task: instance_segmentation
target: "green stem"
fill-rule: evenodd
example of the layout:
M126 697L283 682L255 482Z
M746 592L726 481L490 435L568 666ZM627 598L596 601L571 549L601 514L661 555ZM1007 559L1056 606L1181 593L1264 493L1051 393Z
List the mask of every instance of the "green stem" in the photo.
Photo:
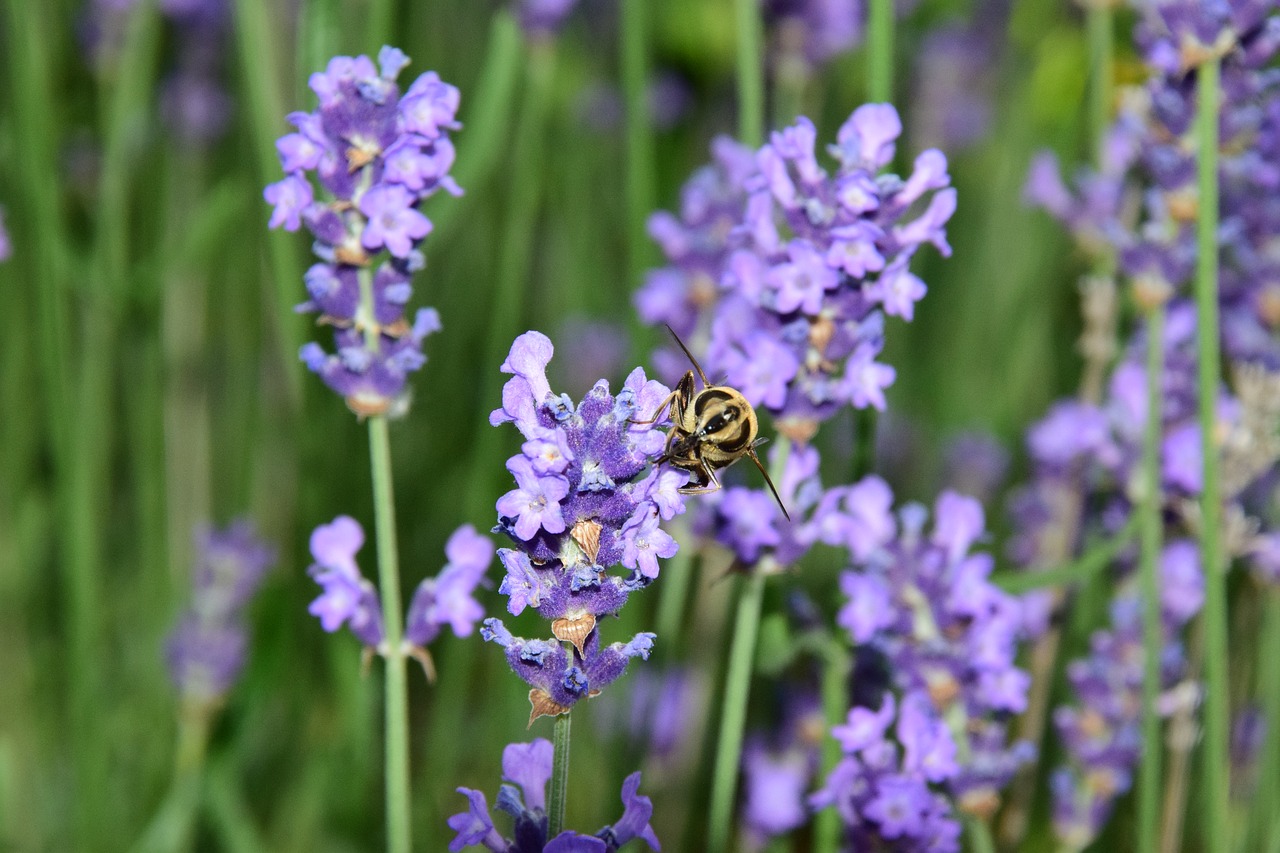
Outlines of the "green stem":
M280 79L280 59L276 46L281 42L275 35L279 30L271 18L273 5L255 0L234 0L235 31L244 87L253 136L253 147L259 181L264 185L280 179L281 171L275 152L275 138L284 125L285 110ZM297 354L303 339L303 325L291 308L296 303L299 284L302 280L302 268L295 251L293 238L288 233L274 232L267 239L276 303L271 313L276 323L283 377L290 407L295 410L301 405L302 386Z
M1216 407L1220 377L1218 307L1218 149L1219 61L1215 58L1199 66L1197 83L1198 105L1196 123L1198 186L1196 305L1197 309L1198 395L1203 472L1201 503L1200 543L1205 579L1204 615L1206 688L1204 718L1205 837L1211 845L1229 846L1228 798L1229 794L1228 762L1229 714L1225 569L1220 540L1222 514L1216 434Z
M548 840L553 839L562 831L565 821L569 772L571 717L571 711L555 717L553 732L553 762L551 782L547 800L548 818Z
M1143 618L1144 653L1142 727L1143 746L1138 794L1138 851L1153 853L1158 845L1162 780L1161 720L1156 705L1160 689L1160 661L1163 644L1160 595L1159 564L1163 536L1162 499L1160 484L1160 447L1162 428L1162 385L1164 358L1164 332L1165 310L1161 305L1148 313L1146 370L1147 408L1142 461L1142 490L1138 510L1141 539L1140 576L1144 607Z
M764 575L756 571L743 582L739 595L725 687L725 696L714 764L709 822L708 849L713 853L722 853L727 847L731 826L751 676L763 596ZM737 77L739 96L739 139L746 145L756 147L763 141L764 118L762 42L759 3L754 0L736 0ZM787 454L783 452L776 458L784 461Z
M385 746L388 849L394 853L410 853L410 811L408 711L406 660L402 650L402 613L388 429L385 416L369 417L369 430L379 579L385 642L385 718L386 731Z
M1087 23L1092 80L1089 92L1090 128L1093 145L1095 166L1101 166L1105 159L1105 144L1111 118L1111 106L1114 86L1113 57L1113 15L1111 3L1099 1L1087 4Z
M737 49L736 53L737 81L739 100L739 141L748 146L757 147L763 142L764 124L764 93L761 26L759 0L735 0L736 33Z
M1275 816L1280 813L1280 730L1275 721L1280 720L1280 668L1273 663L1280 659L1280 594L1273 590L1267 590L1263 607L1263 626L1259 659L1263 664L1259 669L1256 691L1262 713L1267 723L1262 749L1256 760L1257 790L1249 814L1248 831L1243 850L1262 850L1265 846L1264 840Z
M755 571L743 582L738 601L721 717L721 725L715 759L709 825L708 850L712 853L727 851L737 785L751 675L763 599L764 575Z
M828 638L821 685L822 704L826 731L822 743L822 771L819 778L825 780L841 759L843 754L840 743L830 734L831 728L843 722L849 706L849 678L851 666L851 657L843 642L836 635ZM842 820L836 808L825 808L816 815L815 824L814 850L818 853L835 853L839 849Z
M719 853L727 849L731 829L750 687L762 606L765 574L756 569L741 584L732 636L721 716L721 723L714 764L709 818L708 851ZM790 443L783 440L770 463L770 475L774 482L781 482L790 450Z
M652 244L647 235L647 219L655 207L655 178L653 145L648 100L648 29L647 12L650 0L622 0L621 8L622 22L622 83L625 107L626 153L626 185L628 272L624 287L628 292L638 281L652 254Z
M870 0L869 4L866 59L867 63L868 102L881 103L892 103L894 59L894 17L893 0Z
M662 572L663 581L660 587L656 621L656 635L662 639L662 645L668 660L674 660L679 647L689 588L695 569L693 555L693 538L685 520L680 517L669 532L673 539L683 544L674 556L663 565Z
M964 819L965 827L970 841L969 848L974 853L996 853L996 848L989 824L984 820L971 816Z
M543 186L547 120L555 74L556 57L554 42L530 44L525 72L527 88L514 131L494 130L515 152L508 151L511 161L520 163L506 201L506 217L501 229L504 237L497 262L496 280L487 300L485 317L477 333L486 340L479 354L485 379L474 392L478 423L486 420L489 411L500 403L503 377L497 372L524 317L524 297ZM468 474L468 485L462 509L464 518L476 520L494 519L493 472L501 469L506 431L482 426L461 466ZM478 651L477 643L450 643L443 648L437 697L456 697L436 702L433 709L436 730L446 732L462 730L469 703L455 699L473 689L472 673ZM433 752L433 768L439 778L454 778L466 744L457 738L445 738Z
M1122 550L1128 547L1137 531L1138 520L1133 516L1123 528L1113 536L1092 546L1079 557L1067 564L1036 572L1003 572L992 575L991 580L1004 591L1013 594L1020 594L1040 588L1055 587L1087 581L1112 563Z
M375 52L390 40L392 36L395 6L394 0L371 0L367 14L366 44L371 52Z

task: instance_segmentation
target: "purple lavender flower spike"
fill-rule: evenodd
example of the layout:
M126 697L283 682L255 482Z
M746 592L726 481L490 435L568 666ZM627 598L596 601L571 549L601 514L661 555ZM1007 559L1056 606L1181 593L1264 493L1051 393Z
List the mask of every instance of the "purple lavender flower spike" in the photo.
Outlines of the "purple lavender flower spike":
M630 643L602 646L597 625L601 617L619 612L632 591L650 584L659 574L659 559L672 557L679 546L659 525L685 510L679 490L688 480L687 472L653 465L662 456L666 435L648 420L671 392L636 368L615 397L602 379L577 403L553 392L545 372L555 350L547 336L531 331L517 337L501 369L512 376L503 389L503 406L490 415L491 424L514 422L525 438L520 454L507 461L517 485L497 502L498 531L507 534L516 548L498 551L507 572L498 591L508 596L508 610L515 616L532 607L550 621L554 640L527 640L512 636L499 621L488 620L482 636L503 646L514 671L533 686L534 717L566 711L581 697L594 695L622 674L630 657L647 657L653 635L641 634ZM608 571L618 564L631 571L625 575Z
M424 579L415 590L408 607L401 650L421 662L429 679L435 680L434 664L426 648L447 625L458 637L469 636L485 613L472 594L481 583L495 552L492 542L465 524L451 535L445 546L447 563L436 576ZM390 652L384 645L381 603L376 588L361 573L355 558L365 539L359 522L342 515L329 524L318 527L311 536L311 549L315 562L308 572L322 588L322 594L310 604L309 611L320 619L323 630L334 632L345 623L366 648L366 654Z
M423 201L441 190L457 196L461 191L449 174L455 155L448 131L457 128L458 91L431 72L421 75L401 97L396 78L409 59L397 48L383 47L376 66L368 56L332 58L325 71L311 75L309 83L320 103L313 113L294 112L287 117L296 130L276 143L286 178L266 188L264 198L274 206L269 226L296 230L304 224L316 239L313 248L320 261L306 273L309 298L299 310L317 311L335 327L335 352L330 354L314 342L303 346L299 357L360 416L402 411L408 376L425 363L421 342L440 326L434 313L404 316L412 294L411 275L426 263L420 247L433 226L420 209ZM372 288L360 283L370 276Z
M870 478L854 488L864 490L873 537L847 539L852 565L839 579L848 600L836 623L850 630L859 648L882 657L889 674L890 691L850 710L846 723L832 729L846 755L811 802L817 808L836 806L856 847L883 844L906 850L959 850L956 809L987 818L999 807L1000 791L1029 757L1030 745L1007 744L1007 713L1025 706L1029 678L1015 667L1016 645L1023 622L1019 602L990 584L991 557L969 551L984 533L981 504L954 493L943 493L935 504L933 530L926 533L927 509L915 504L901 508L897 525L886 524L882 516L891 497L881 482ZM836 501L824 499L826 513L840 513L839 500L849 497L838 492Z
M248 633L244 623L244 609L261 584L267 570L275 561L274 550L260 539L249 521L239 520L222 530L204 529L196 535L197 561L192 576L192 596L190 605L167 641L166 656L170 676L186 703L204 709L213 707L225 696L242 670L248 651Z
M643 839L653 851L661 850L649 822L652 812L650 798L638 794L640 773L632 773L624 782L622 792L624 815L616 824L604 828L593 835L584 835L568 829L551 840L547 840L546 787L552 776L553 744L542 738L528 743L513 743L504 748L502 762L504 783L496 801L496 807L513 818L514 839L503 838L494 828L483 793L464 788L457 789L468 798L468 811L449 817L448 825L458 834L448 848L458 852L468 846L482 845L497 853L612 853L635 838Z
M12 245L10 236L4 225L4 219L5 213L4 209L0 206L0 262L7 260L12 256Z

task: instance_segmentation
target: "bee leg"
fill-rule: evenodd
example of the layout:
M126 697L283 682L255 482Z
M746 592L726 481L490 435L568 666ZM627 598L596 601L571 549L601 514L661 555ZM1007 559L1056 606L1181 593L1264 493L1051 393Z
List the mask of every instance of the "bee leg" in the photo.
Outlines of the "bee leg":
M677 490L679 493L692 495L712 493L722 489L713 469L704 462L699 469L694 471L696 481L694 485L681 488Z
M629 423L639 425L646 425L655 423L660 421L665 410L677 400L679 392L675 391L668 395L655 412L653 418L646 420L629 419Z

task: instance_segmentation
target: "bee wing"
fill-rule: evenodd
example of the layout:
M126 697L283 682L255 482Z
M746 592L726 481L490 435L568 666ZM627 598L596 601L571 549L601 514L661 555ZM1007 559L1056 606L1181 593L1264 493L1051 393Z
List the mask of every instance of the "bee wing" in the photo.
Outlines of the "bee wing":
M669 324L665 324L668 330L694 366L703 384L703 388L712 387L699 363L690 351Z

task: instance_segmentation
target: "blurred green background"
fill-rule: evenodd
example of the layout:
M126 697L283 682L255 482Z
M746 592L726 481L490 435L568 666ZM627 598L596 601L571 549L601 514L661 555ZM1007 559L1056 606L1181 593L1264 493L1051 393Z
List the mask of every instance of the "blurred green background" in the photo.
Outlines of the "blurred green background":
M560 345L552 385L579 396L600 368L573 361L572 341L586 322L607 324L628 346L609 378L616 384L663 336L639 325L630 301L643 269L661 260L627 215L617 2L588 0L551 42L530 47L513 31L509 11L478 0L230 2L213 68L230 101L229 124L216 140L190 139L163 109L162 89L193 48L165 10L148 3L4 0L0 31L0 200L15 252L0 268L0 300L7 320L0 353L0 850L130 850L164 815L192 817L199 850L370 851L383 846L380 679L361 677L360 648L347 633L327 637L305 609L318 590L306 575L308 531L344 512L373 525L366 436L360 423L295 357L301 342L329 337L295 314L310 249L304 234L268 233L261 187L281 177L273 146L289 111L315 108L306 77L335 54L370 54L390 42L414 59L403 80L432 68L463 91L456 174L467 195L434 198L426 213L438 219L411 306L437 306L445 329L429 340L410 413L391 424L404 590L442 566L444 538L464 521L488 529L518 437L486 423L500 396L498 366L516 332L539 328ZM1050 219L1023 207L1020 191L1032 151L1049 145L1071 163L1086 157L1086 49L1079 10L1057 0L927 0L899 11L894 84L905 128L899 164L938 140L922 138L941 102L928 90L950 71L930 64L928 37L942 27L981 28L991 45L970 87L991 109L985 133L948 153L959 198L948 261L929 251L914 268L930 287L912 325L890 318L886 360L899 370L880 438L895 447L881 468L902 497L929 500L938 488L941 447L960 431L989 431L1017 456L1023 428L1077 381L1078 259ZM172 790L179 708L163 662L163 641L188 600L194 526L250 516L280 557L253 609L251 660L211 733L204 787L187 799ZM445 817L463 807L458 784L496 793L502 745L526 737L527 687L509 673L496 647L446 636L434 646L440 682L411 673L415 836L420 850L446 849ZM656 0L648 5L650 71L681 86L685 102L675 118L654 126L651 195L660 208L675 209L680 185L708 156L710 138L736 128L730 0ZM644 766L600 699L577 716L568 824L588 831L618 818L621 777L642 766L659 836L675 851L695 800L691 768ZM800 103L826 140L866 95L862 53L856 48L817 70ZM708 660L721 642L726 589L705 572L686 630ZM652 628L657 589L634 597L618 633ZM834 603L831 572L788 581ZM834 438L828 483L848 476L848 443ZM793 118L774 96L768 103L773 127ZM481 599L496 614L506 601L490 588ZM612 690L624 709L634 672ZM695 757L704 719L689 720Z

